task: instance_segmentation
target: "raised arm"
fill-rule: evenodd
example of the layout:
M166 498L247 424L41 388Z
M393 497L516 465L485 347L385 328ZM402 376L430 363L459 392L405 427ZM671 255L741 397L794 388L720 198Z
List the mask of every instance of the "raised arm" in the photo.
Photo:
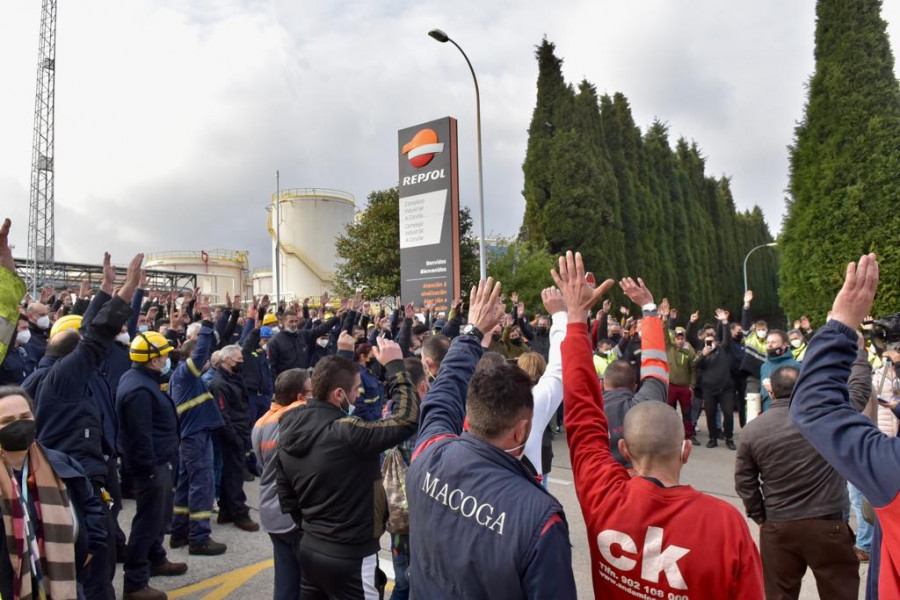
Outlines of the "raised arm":
M652 400L667 402L668 391L669 370L664 338L665 332L651 293L641 279L623 278L619 284L621 289L632 301L641 306L643 317L641 323L641 361L640 376L641 386L634 398L635 403Z
M858 265L849 263L844 284L836 298L832 310L832 320L819 329L809 345L798 380L791 398L790 416L802 434L837 471L860 490L875 508L882 508L894 501L900 489L900 471L895 467L900 461L900 439L883 435L870 420L858 413L850 403L848 380L858 350L856 329L870 311L878 281L878 265L873 254L861 257Z
M613 458L609 445L608 421L604 413L602 393L594 367L586 320L587 312L615 283L608 279L596 289L590 289L584 278L584 267L581 255L569 253L559 259L559 272L553 270L552 275L565 300L569 319L566 337L562 344L562 358L566 432L578 496L583 505L595 506L600 503L608 486L617 481L626 482L629 477L626 470Z
M465 402L468 386L484 350L476 335L462 335L455 339L442 362L441 368L422 405L422 411L416 449L412 457L414 461L420 452L439 439L461 435L465 417ZM503 309L499 301L500 283L494 285L492 277L479 282L478 287L472 289L470 300L469 322L480 332L491 331L502 317Z
M551 287L543 290L541 294L544 305L548 312L552 317L552 324L549 335L550 346L549 351L549 359L544 373L532 390L534 401L532 425L532 434L527 441L532 442L531 437L536 436L538 445L540 443L544 430L562 401L563 396L561 346L562 342L565 338L568 321L565 302L560 291Z

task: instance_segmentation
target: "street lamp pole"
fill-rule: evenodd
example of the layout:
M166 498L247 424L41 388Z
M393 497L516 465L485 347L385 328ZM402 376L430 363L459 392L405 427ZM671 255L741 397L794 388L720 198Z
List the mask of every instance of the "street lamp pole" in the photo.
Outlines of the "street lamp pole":
M750 256L755 250L766 247L773 247L777 246L777 242L770 243L764 244L755 247L748 252L743 262L743 284L745 294L748 290L747 267L747 263Z
M434 29L428 32L429 36L442 43L450 42L458 49L464 58L471 72L475 86L476 104L477 143L478 165L479 209L480 232L479 243L480 278L486 280L485 222L484 215L483 187L482 148L481 123L480 100L480 93L477 78L473 67L465 52L456 42L440 29Z

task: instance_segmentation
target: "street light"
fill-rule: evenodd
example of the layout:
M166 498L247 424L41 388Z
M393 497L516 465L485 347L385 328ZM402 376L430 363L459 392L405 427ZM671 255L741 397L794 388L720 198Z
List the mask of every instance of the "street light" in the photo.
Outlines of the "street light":
M483 191L482 152L481 129L480 100L480 93L476 75L471 63L462 48L442 30L434 29L428 32L429 36L442 43L450 42L458 49L463 56L471 72L475 86L476 100L476 114L477 134L478 168L479 204L480 235L479 239L480 267L480 276L482 280L486 279L486 260L484 214Z
M769 247L773 247L777 246L777 242L770 243L764 244L755 247L748 252L743 262L743 272L744 290L745 294L748 290L747 271L747 262L751 254L756 250L760 248Z

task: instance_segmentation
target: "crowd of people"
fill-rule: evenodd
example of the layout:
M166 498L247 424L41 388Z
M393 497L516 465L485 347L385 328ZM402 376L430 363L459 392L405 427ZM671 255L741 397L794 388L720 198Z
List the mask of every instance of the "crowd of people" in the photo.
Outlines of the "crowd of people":
M753 292L746 292L740 323L720 308L705 324L697 311L683 320L665 298L658 301L640 278L617 282L629 304L615 311L606 295L616 282L594 283L576 252L560 258L533 313L489 278L443 313L388 299L328 298L272 305L267 297L213 303L199 291L150 290L138 253L119 282L107 253L99 289L43 289L38 299L27 296L8 247L9 220L0 233L0 598L115 599L113 578L121 563L126 600L165 600L150 579L185 575L189 565L169 560L166 549L186 547L190 555L217 557L230 549L212 537L213 524L269 534L275 566L274 599L371 599L384 597L386 578L377 561L382 537L389 533L394 575L392 598L576 598L568 518L562 504L548 489L555 435L564 430L590 551L593 592L597 598L797 598L808 567L823 598L857 598L860 561L870 561L867 598L900 598L898 490L900 386L894 370L896 346L872 335L870 311L879 277L874 254L851 263L827 323L814 331L805 317L785 332L752 317ZM708 447L735 451L735 490L760 531L757 545L743 514L730 504L682 483L684 465L701 442L697 421L705 413ZM244 489L258 485L259 522L253 519ZM123 498L136 501L131 523L119 520ZM849 527L852 507L858 531Z

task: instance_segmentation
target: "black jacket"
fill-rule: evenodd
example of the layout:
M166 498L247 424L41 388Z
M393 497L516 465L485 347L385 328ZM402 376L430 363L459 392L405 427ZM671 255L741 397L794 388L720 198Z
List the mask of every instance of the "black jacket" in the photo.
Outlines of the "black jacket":
M312 399L304 406L288 411L280 423L276 475L279 500L284 513L290 513L304 532L302 544L321 553L338 558L360 558L377 552L388 514L386 494L381 480L380 454L408 438L416 431L419 413L419 401L412 381L402 362L398 360L387 365L390 380L389 389L393 410L389 419L369 423L347 415L339 408L322 400Z
M328 320L308 329L302 328L293 333L283 330L278 333L270 339L267 348L274 380L283 371L293 368L309 369L310 365L310 359L313 347L318 338L329 333L339 321L338 316Z
M719 343L715 350L707 356L703 355L702 350L698 352L695 362L697 377L697 387L702 388L703 392L716 393L733 388L732 369L732 339L729 334L723 337L726 331L726 327L720 324L719 329Z
M251 426L249 414L249 396L242 375L229 372L223 368L218 368L210 385L210 391L218 405L226 426L219 431L224 442L249 448L249 442Z
M242 374L244 382L249 394L271 396L274 391L274 383L268 357L266 351L259 346L260 336L260 330L254 327L245 339L242 346L242 352L244 359L244 368Z

